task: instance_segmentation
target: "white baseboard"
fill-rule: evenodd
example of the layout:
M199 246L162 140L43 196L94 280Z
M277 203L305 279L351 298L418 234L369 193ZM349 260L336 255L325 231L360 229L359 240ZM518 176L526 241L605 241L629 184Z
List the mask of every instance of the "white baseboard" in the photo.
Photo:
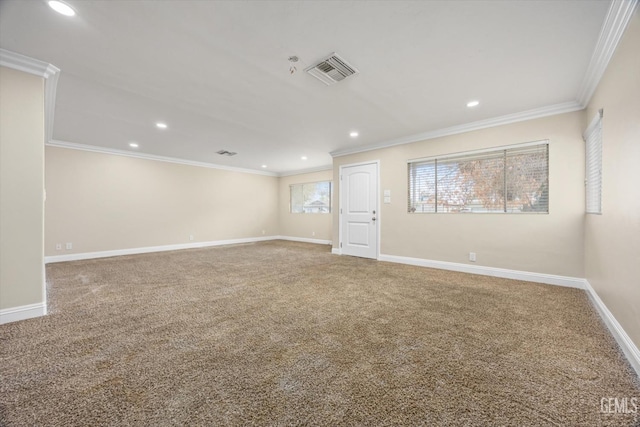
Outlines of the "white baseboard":
M607 327L621 348L633 368L640 377L640 351L600 298L587 280L585 280L585 289L591 301L596 308Z
M225 245L248 243L280 239L280 236L265 236L261 237L256 237L236 239L201 242L194 242L190 243L136 248L91 252L64 255L48 256L45 257L45 264L61 262L101 258L118 256L139 254L187 249L200 248Z
M190 243L136 248L103 251L71 254L50 256L45 257L45 264L61 262L81 260L139 254L187 249L210 247L217 246L275 240L284 240L329 245L333 243L329 240L313 239L277 235L275 236L266 236L236 239L201 242L194 242Z
M390 255L380 254L378 260L383 261L475 274L576 288L585 290L608 328L622 349L634 370L640 375L640 351L591 286L587 280L579 278L489 267ZM285 240L319 244L333 244L329 240L311 239L288 236L268 236L237 239L137 248L65 255L45 257L45 263L50 263L156 252L256 242L272 240ZM39 303L24 306L0 310L0 324L46 315L46 303ZM341 255L341 248L332 248L332 254Z
M4 309L0 310L0 324L2 324L43 316L47 314L47 309L45 301L40 303L32 304Z
M283 240L300 242L318 244L329 245L333 244L331 240L327 240L317 239L306 238L287 236L277 236L277 239Z
M381 254L378 261L384 261L440 269L497 277L554 285L577 288L585 290L607 327L619 345L635 371L640 377L640 351L586 279L529 272L463 264ZM340 250L335 248L331 253L340 254Z
M381 254L378 259L380 261L392 262L432 268L475 274L496 277L540 283L576 288L581 289L585 289L585 280L581 278L554 275L498 268L440 261Z

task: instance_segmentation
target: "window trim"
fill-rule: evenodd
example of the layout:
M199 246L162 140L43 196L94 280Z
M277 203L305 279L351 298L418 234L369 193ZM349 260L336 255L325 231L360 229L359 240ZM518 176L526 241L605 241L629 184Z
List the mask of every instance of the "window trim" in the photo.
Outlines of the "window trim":
M602 187L603 175L602 171L603 167L603 126L602 122L603 116L603 111L601 108L582 135L585 142L585 214L602 215ZM594 166L599 169L595 172L596 176L596 182L589 181L589 175L591 175L590 162L590 155L596 155ZM596 197L596 200L590 200L590 193L592 197ZM591 188L592 184L595 187Z
M441 155L436 155L427 157L417 158L407 160L407 164L434 160L436 159L441 160L445 160L445 159L463 156L469 156L503 150L513 149L546 144L551 146L550 141L546 139L503 146L499 146L488 148L475 150L463 151Z
M295 183L289 184L289 214L333 214L333 180L320 180L318 181L311 181L300 183ZM329 183L329 199L328 212L293 212L292 193L292 188L295 186L302 186L312 184L318 184L321 183Z
M547 145L547 185L550 187L549 183L550 179L550 161L551 141L546 139L521 143L492 147L481 149L464 151L411 159L407 160L407 171L410 175L410 168L412 163L417 163L444 160L453 158L479 155L487 153L498 152L513 149L519 149L532 146ZM485 215L496 214L500 215L509 214L515 214L520 215L524 214L547 215L551 213L550 202L549 198L547 201L547 211L532 211L518 212L500 211L482 212L480 214ZM407 214L451 214L454 212L441 212L436 209L436 212L412 212L407 208ZM410 183L407 179L407 207L411 205ZM478 214L478 212L456 212L464 215L473 213ZM437 188L437 180L436 182L436 190Z

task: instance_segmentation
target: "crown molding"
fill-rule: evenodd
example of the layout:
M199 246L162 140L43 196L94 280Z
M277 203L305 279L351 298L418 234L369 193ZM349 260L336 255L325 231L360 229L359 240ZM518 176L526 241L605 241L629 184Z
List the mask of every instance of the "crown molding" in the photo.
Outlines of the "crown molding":
M638 4L638 0L613 0L603 24L598 40L577 96L578 103L584 107L586 107L595 91L619 43Z
M298 175L317 172L325 171L329 170L333 170L333 165L324 165L322 166L298 170L283 172L279 173L278 176L282 177Z
M59 73L60 69L51 64L20 54L4 49L0 48L0 65L39 76L47 79Z
M409 136L380 143L337 150L330 153L332 157L336 157L379 149L447 136L539 118L581 110L587 106L609 63L638 5L639 0L613 0L603 24L598 41L575 101L552 105L522 112L450 127Z
M46 145L48 146L107 154L164 162L192 166L243 173L277 177L278 175L272 172L255 170L222 165L163 156L137 152L131 152L103 147L88 145L57 140L50 140Z
M433 139L441 137L464 133L487 128L505 125L539 118L581 110L585 108L575 101L571 101L565 103L557 104L498 117L445 128L400 138L380 143L348 148L331 152L332 157L336 157L406 144Z
M58 79L61 70L54 65L23 55L4 49L0 49L0 65L38 76L45 79L44 107L45 127L45 141L51 140L53 134L54 114Z

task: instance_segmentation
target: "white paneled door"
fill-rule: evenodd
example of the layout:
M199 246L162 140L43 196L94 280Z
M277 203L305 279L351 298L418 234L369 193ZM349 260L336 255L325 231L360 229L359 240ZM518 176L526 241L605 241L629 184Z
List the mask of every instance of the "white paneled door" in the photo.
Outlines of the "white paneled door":
M341 181L340 185L341 201L340 219L341 223L341 254L376 259L378 250L377 246L378 238L378 208L377 204L378 180L378 163L349 166L341 168Z

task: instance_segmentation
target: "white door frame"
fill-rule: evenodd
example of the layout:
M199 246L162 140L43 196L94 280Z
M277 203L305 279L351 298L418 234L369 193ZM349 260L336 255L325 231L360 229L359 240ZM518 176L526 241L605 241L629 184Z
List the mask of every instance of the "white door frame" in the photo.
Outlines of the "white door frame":
M376 231L376 260L379 260L380 256L380 245L381 239L380 226L381 216L382 218L380 207L380 189L381 185L380 178L380 160L375 160L369 161L340 165L339 170L339 195L338 193L339 201L339 239L337 251L333 252L342 255L343 228L342 225L342 203L343 189L342 182L343 168L373 164L376 164L376 172L377 186L376 193L377 199L375 203L376 209L376 219L375 223Z

